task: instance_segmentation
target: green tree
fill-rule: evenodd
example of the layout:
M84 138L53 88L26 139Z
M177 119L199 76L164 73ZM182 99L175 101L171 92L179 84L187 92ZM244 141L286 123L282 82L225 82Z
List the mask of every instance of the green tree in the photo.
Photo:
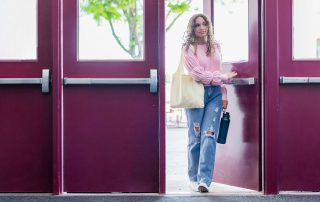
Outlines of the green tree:
M104 20L107 21L111 29L112 35L120 47L126 52L133 58L140 58L142 54L143 50L143 3L142 5L143 0L82 0L80 4L81 11L87 14L91 14L96 22L99 24ZM190 9L190 4L192 0L165 0L167 9L166 12L166 31L168 31L182 14ZM117 32L115 24L119 22L123 22L128 26L129 36L128 43L126 44L122 41Z

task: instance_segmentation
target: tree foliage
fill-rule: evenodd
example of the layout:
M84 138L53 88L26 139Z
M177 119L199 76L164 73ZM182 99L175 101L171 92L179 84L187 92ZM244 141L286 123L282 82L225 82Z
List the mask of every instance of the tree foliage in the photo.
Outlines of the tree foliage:
M121 48L126 52L133 58L140 58L143 52L143 0L82 0L80 6L82 12L92 15L94 20L99 24L104 20L107 21L111 29L112 35ZM166 13L166 31L168 31L182 14L190 9L190 4L192 0L165 0L167 8ZM129 36L128 43L124 44L119 35L115 25L119 22L125 23L128 28L129 32Z

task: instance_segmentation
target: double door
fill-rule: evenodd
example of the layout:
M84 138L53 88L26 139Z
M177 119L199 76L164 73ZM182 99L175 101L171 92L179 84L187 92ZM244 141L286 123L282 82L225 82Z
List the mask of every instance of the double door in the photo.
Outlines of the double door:
M135 32L141 35L138 42L142 44L139 59L128 54L122 59L109 57L112 51L103 54L106 58L95 58L87 59L81 52L83 48L81 41L87 41L81 37L90 31L80 32L79 29L86 29L87 24L81 24L80 20L84 13L81 8L87 1L67 0L69 1L49 0L7 1L1 0L0 4L1 12L7 18L1 17L1 26L8 26L6 30L1 27L2 46L1 51L0 71L1 79L0 92L1 96L0 103L1 124L0 131L0 192L159 192L159 98L157 76L159 71L158 26L158 1L138 1L135 5L141 19L139 30ZM11 20L16 9L26 11L16 17L15 21ZM92 43L104 40L95 37L91 29ZM88 14L87 20L95 21ZM5 43L4 37L10 42ZM21 43L29 40L31 43Z

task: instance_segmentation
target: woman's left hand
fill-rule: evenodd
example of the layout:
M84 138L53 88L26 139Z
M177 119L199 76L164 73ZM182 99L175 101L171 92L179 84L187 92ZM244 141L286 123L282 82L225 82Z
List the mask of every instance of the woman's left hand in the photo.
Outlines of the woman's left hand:
M227 109L228 104L228 100L222 100L222 109L225 109L223 110Z

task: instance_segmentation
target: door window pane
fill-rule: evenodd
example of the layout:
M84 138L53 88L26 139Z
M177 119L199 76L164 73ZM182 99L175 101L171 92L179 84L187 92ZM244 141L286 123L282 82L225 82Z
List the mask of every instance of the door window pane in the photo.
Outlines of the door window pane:
M293 0L293 59L320 59L320 0Z
M37 0L0 0L0 60L37 60Z
M127 0L115 1L93 0L79 0L78 3L78 24L78 60L144 60L144 0Z
M248 61L248 52L249 48L248 39L248 0L214 0L214 32L216 40L220 42L222 50L223 62L231 62Z

